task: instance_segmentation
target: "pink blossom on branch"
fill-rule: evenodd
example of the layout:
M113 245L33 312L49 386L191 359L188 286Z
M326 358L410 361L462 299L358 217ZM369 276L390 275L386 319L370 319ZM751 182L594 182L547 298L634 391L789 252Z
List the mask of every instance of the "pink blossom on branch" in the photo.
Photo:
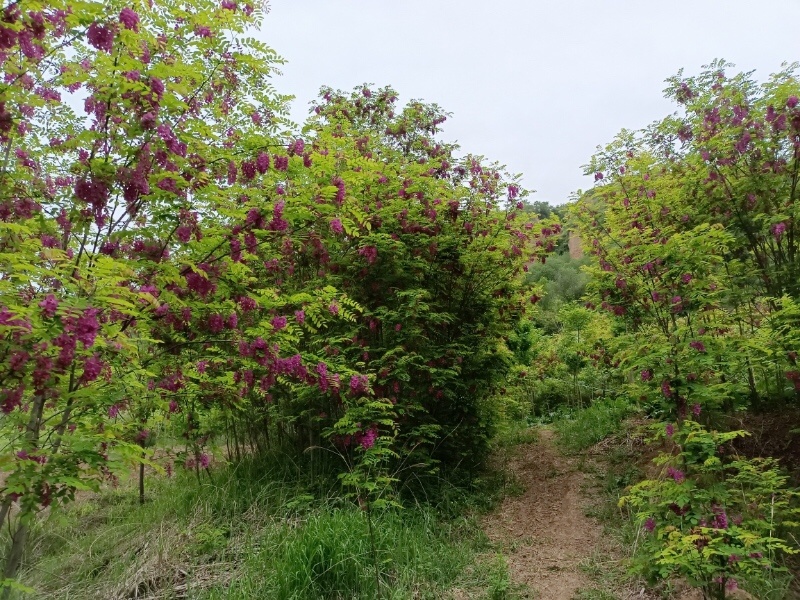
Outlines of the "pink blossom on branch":
M135 11L128 7L122 9L119 15L119 20L123 25L126 29L132 30L138 33L139 27L139 16Z
M96 48L96 49L111 53L113 49L114 35L113 30L104 25L94 22L87 29L86 33L89 44Z
M775 239L779 240L786 231L786 224L782 222L772 225L771 231Z
M42 310L43 315L48 318L52 318L54 316L59 304L57 299L53 293L46 295L44 299L40 301L38 305Z

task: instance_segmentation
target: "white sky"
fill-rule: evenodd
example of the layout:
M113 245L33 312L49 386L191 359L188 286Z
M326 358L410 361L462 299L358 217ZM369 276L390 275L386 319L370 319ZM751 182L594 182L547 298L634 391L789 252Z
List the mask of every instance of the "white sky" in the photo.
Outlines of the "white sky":
M523 173L525 186L539 191L532 199L562 204L575 189L592 187L581 171L598 145L608 143L621 128L637 129L675 110L663 97L664 80L682 68L691 75L716 58L724 58L743 71L756 69L756 78L763 81L786 61L800 60L800 0L305 0L270 0L271 12L266 16L260 37L289 62L274 83L280 93L296 95L292 116L300 124L321 85L348 90L364 82L395 87L402 102L413 98L437 103L453 115L444 126L444 138L461 143L462 151L480 154L505 164L512 173Z

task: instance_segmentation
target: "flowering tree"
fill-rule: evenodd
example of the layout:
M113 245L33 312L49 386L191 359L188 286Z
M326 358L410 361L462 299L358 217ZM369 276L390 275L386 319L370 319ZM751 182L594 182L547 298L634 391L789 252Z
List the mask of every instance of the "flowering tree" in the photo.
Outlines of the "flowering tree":
M592 216L583 223L588 237L594 237L596 251L623 253L644 243L654 242L646 262L655 282L666 268L675 284L664 290L652 289L664 303L679 296L681 308L716 307L702 314L720 319L718 326L703 328L719 339L727 337L735 349L721 365L729 382L745 374L751 403L766 395L781 396L796 359L786 341L785 325L780 336L764 326L791 312L791 299L796 297L797 239L796 191L800 117L796 115L800 86L791 66L759 88L746 74L727 78L723 70L730 65L718 61L697 78L672 77L667 93L685 108L685 114L656 123L639 135L626 131L593 159L590 170L595 172L599 187L592 195L599 200L583 202L584 208L599 214L608 211L608 217ZM704 248L682 241L683 248L692 250L681 256L668 248L655 249L655 244L670 245L673 232L698 232L710 225L703 235L711 245ZM717 261L713 281L704 281L693 272L697 260ZM602 269L613 274L626 265L642 267L623 255L624 263L601 262ZM696 298L684 303L681 284L694 294L714 292L710 303ZM618 290L628 282L624 273L612 277ZM639 310L634 303L613 307L620 312ZM650 240L643 240L638 232L649 233ZM602 232L603 240L591 232Z
M330 222L338 237L315 266L329 273L329 280L364 308L363 316L347 331L345 343L337 350L371 374L370 382L376 396L387 400L398 425L397 451L427 465L434 461L469 464L481 460L497 414L490 402L512 361L503 341L530 304L520 285L526 263L551 250L560 226L548 227L523 211L523 190L499 168L473 156L455 158L455 148L437 139L438 128L447 116L439 107L414 101L400 108L394 90L363 87L348 95L325 88L307 129L314 134L314 147L322 156L313 160L330 169L331 194L342 218Z
M1 520L17 515L3 576L12 578L19 567L30 520L40 508L71 499L76 489L92 487L124 459L138 457L149 432L126 433L115 416L157 388L177 387L182 378L179 366L166 367L151 350L157 341L170 351L178 346L163 342L161 322L187 328L208 317L208 295L221 285L215 279L233 270L224 289L230 295L246 274L229 267L232 251L223 256L221 248L231 242L231 227L248 225L235 187L241 152L254 153L275 143L283 100L263 84L277 59L269 49L243 35L247 26L260 20L263 10L226 1L221 7L209 2L195 3L189 11L174 5L52 2L45 7L20 1L5 8L0 26L0 60L5 78L0 93L0 137L4 157L0 174L0 330L2 334L2 466L7 475L2 489ZM236 328L235 319L229 316L227 326ZM147 385L156 373L159 383ZM206 328L215 334L214 320Z
M645 572L662 578L677 573L703 589L706 598L723 598L738 581L756 581L764 576L764 563L779 564L781 555L794 550L776 537L776 522L792 523L791 503L775 500L791 496L774 464L737 458L730 442L744 432L718 433L704 428L733 409L790 394L799 387L793 343L797 338L797 169L800 146L799 86L793 65L759 88L747 75L725 76L726 63L716 62L697 78L674 77L667 92L685 111L636 134L625 131L593 158L589 168L598 184L575 207L581 230L598 259L594 282L595 304L616 316L620 333L615 341L620 368L628 376L630 393L644 402L650 414L668 421L656 427L671 446L656 459L667 467L659 479L644 481L632 489L630 499L649 534L642 553ZM766 520L763 504L771 494L774 511ZM730 524L726 514L741 514Z

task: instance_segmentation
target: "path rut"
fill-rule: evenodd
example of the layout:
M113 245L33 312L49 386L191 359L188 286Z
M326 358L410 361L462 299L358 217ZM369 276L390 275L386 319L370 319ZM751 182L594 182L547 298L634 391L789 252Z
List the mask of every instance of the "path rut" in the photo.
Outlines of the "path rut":
M586 476L576 467L576 460L563 456L555 446L553 431L541 428L537 441L518 447L507 466L525 490L520 496L505 498L499 509L484 519L484 529L491 540L503 547L513 582L526 585L534 591L536 600L572 600L580 589L593 587L591 580L581 569L581 563L590 558L601 540L603 534L601 525L584 514L586 499L581 492Z

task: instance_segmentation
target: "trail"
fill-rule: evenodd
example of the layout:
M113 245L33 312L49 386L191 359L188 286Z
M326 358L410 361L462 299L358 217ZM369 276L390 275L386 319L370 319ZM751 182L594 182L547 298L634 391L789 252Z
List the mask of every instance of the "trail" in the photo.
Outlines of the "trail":
M602 525L583 514L586 500L581 491L586 476L577 467L576 460L563 456L555 446L553 431L541 428L537 441L519 446L507 466L525 490L521 495L505 499L498 510L485 519L484 528L490 539L504 548L513 582L529 586L534 591L536 600L572 600L580 589L593 587L591 579L580 568L581 563L591 557L602 538Z

